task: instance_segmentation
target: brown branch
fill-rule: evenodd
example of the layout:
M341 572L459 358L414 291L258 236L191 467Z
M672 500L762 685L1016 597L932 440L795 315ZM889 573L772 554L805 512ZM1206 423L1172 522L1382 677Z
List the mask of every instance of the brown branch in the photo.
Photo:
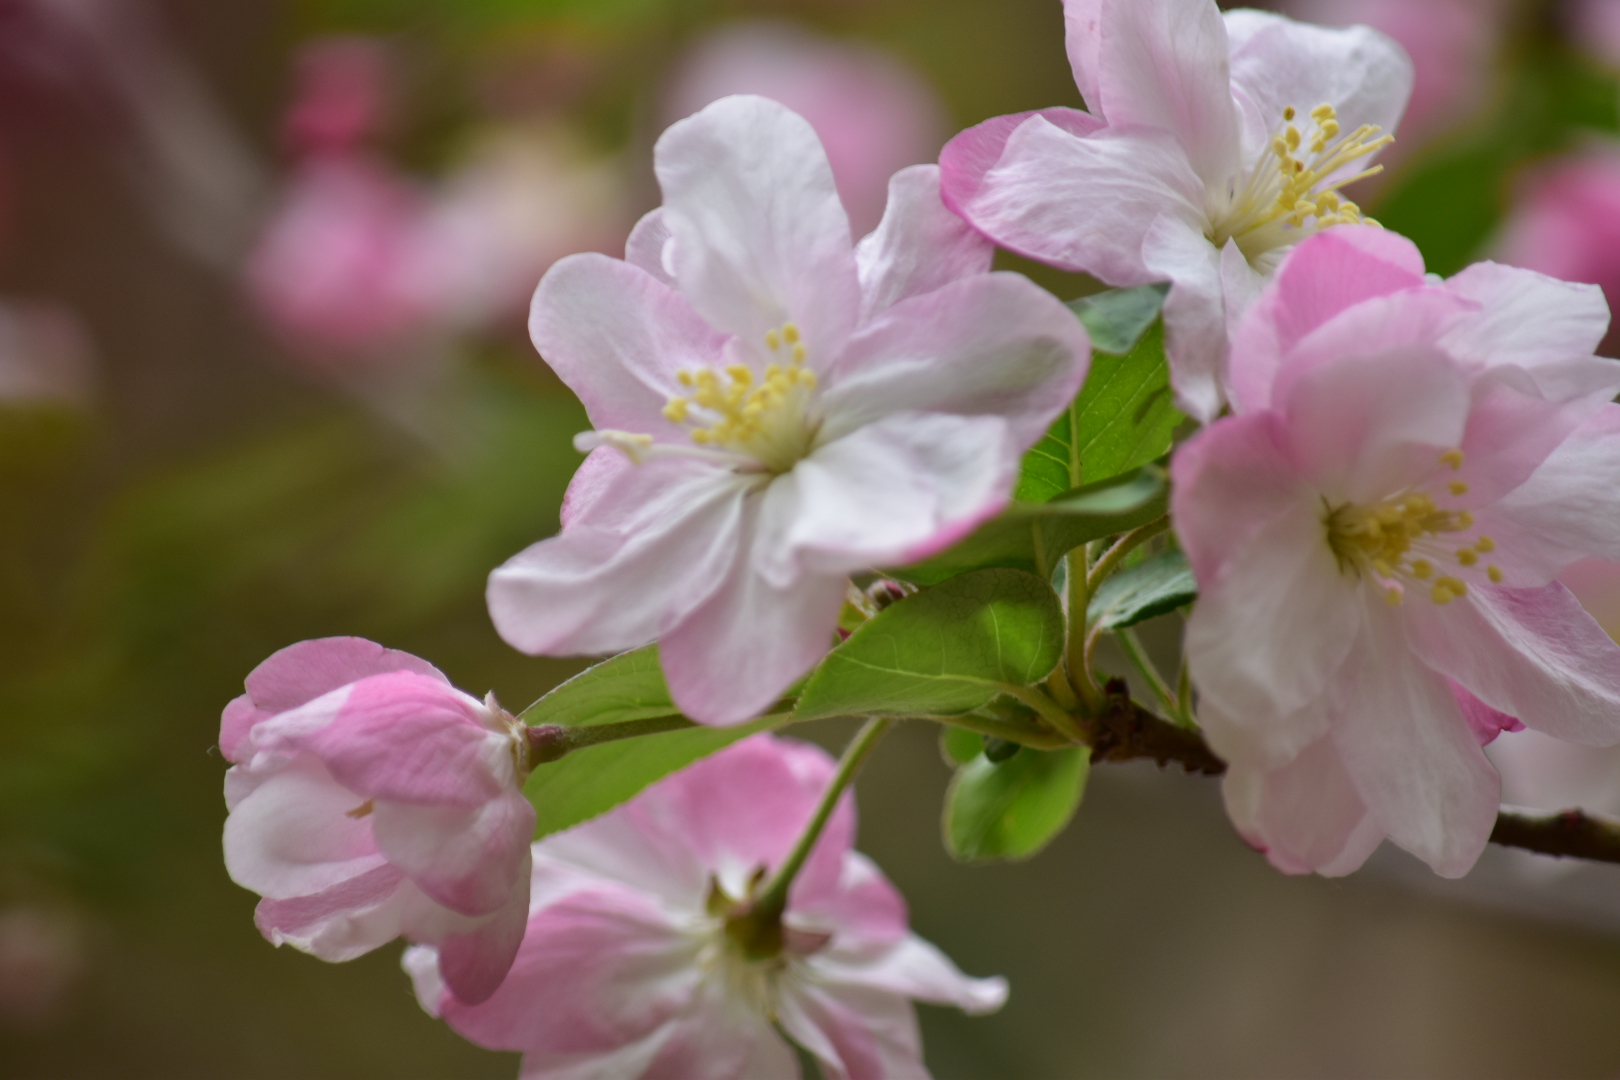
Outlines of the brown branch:
M1187 772L1214 776L1225 772L1227 764L1212 751L1199 733L1171 724L1132 701L1123 680L1112 679L1105 688L1107 707L1101 718L1080 721L1080 727L1092 749L1092 760L1115 762L1144 759L1153 759L1162 767L1175 761ZM1491 843L1546 855L1620 864L1620 822L1573 809L1553 814L1539 815L1505 808L1499 811L1490 839Z
M1523 849L1555 857L1569 857L1601 862L1620 863L1620 822L1595 816L1577 808L1543 816L1504 808L1500 810L1490 840L1498 845Z

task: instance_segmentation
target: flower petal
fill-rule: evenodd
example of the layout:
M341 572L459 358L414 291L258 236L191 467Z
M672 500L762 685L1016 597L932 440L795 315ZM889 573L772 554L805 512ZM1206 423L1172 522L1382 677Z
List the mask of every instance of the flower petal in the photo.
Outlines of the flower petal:
M1447 675L1487 705L1550 735L1583 745L1606 746L1620 743L1620 649L1562 584L1555 582L1536 589L1476 588L1446 606L1416 603L1407 614L1414 648L1425 663Z
M262 899L255 909L255 924L266 939L276 946L286 944L330 962L342 962L361 956L397 938L401 932L401 905L394 900L405 879L403 873L394 866L383 864L317 893L285 899Z
M860 293L848 223L825 152L810 124L781 105L760 97L738 96L723 98L666 130L654 149L655 167L664 195L664 220L673 237L672 270L684 296L711 323L761 350L766 332L796 321L810 354L829 361L840 353L859 313Z
M250 755L244 740L253 725L276 714L296 708L338 688L367 676L396 671L408 671L445 681L445 677L430 663L405 652L389 649L358 637L331 637L300 642L277 651L255 668L245 679L246 694L230 702L222 719L221 746L225 759L236 762Z
M890 307L855 336L821 401L825 416L819 439L823 447L874 421L895 413L991 414L1006 419L1019 452L1036 442L1078 391L1089 365L1089 340L1074 313L1018 274L996 273L960 280Z
M1158 216L1169 215L1200 234L1205 226L1203 183L1193 171L1183 148L1164 132L1138 128L1104 129L1082 139L1037 114L1013 130L995 167L984 175L981 187L970 195L951 187L946 194L955 210L997 243L1019 253L1070 270L1090 272L1112 285L1141 285L1153 280L1142 262L1142 239Z
M1187 624L1185 644L1193 676L1202 696L1278 754L1293 754L1319 731L1323 716L1308 712L1291 730L1275 722L1318 701L1344 664L1360 628L1361 586L1341 571L1325 539L1320 505L1302 500L1254 534L1226 563L1218 579L1202 587L1199 601Z
M1402 625L1402 612L1376 601L1367 604L1368 631L1336 683L1332 738L1345 768L1369 811L1395 843L1427 862L1441 877L1460 877L1470 869L1487 843L1497 813L1499 784L1444 677L1419 663Z
M1590 358L1609 329L1610 313L1602 291L1598 286L1562 281L1528 270L1483 261L1472 265L1446 281L1446 289L1480 305L1480 316L1457 324L1442 339L1447 350L1461 360L1481 365L1513 364L1531 369L1541 382L1558 379L1545 387L1549 397L1561 400L1578 394L1597 393L1608 400L1620 386L1620 361L1590 361L1570 369L1569 362ZM1568 377L1577 371L1591 376L1570 382Z
M558 536L531 546L493 571L486 591L491 618L504 641L530 654L595 654L619 652L658 638L712 595L737 555L746 484L726 470L684 459L658 459L616 474L583 514ZM681 566L683 573L670 574L670 566Z
M1223 254L1200 232L1167 215L1153 221L1142 241L1142 260L1149 277L1173 283L1163 305L1165 344L1177 404L1186 414L1206 424L1220 412L1224 401L1220 378L1227 356L1226 326L1228 321L1222 271Z
M1006 507L1018 471L1020 452L1001 417L898 413L866 425L814 452L773 484L771 499L783 501L784 532L756 551L756 567L774 586L787 587L803 573L814 575L847 574L869 567L903 565L945 548Z
M1064 0L1065 46L1075 81L1088 108L1101 116L1098 80L1098 56L1101 33L1100 22L1104 0Z
M1240 169L1239 119L1230 88L1228 37L1219 10L1213 0L1104 0L1100 14L1101 30L1097 58L1099 92L1098 109L1112 127L1135 125L1168 131L1182 147L1195 172L1210 185L1223 184Z
M816 1058L827 1080L928 1080L913 1005L903 997L858 986L825 987L810 983L784 980L778 1002L778 1018L784 1031Z
M849 836L828 842L824 834L791 891L788 917L794 928L832 933L836 942L817 955L819 961L850 946L864 954L873 946L886 946L906 937L908 912L903 897L869 858L848 848L853 839L853 805L851 801Z
M581 399L595 427L651 434L658 442L688 443L687 432L662 414L669 400L684 393L675 378L680 369L718 365L725 338L702 320L681 295L638 267L593 252L560 259L542 278L531 307L529 325L532 340L543 358Z
M267 777L231 811L224 828L225 863L233 882L271 899L284 899L317 894L377 868L384 862L374 842L369 821L348 816L365 799L337 783L318 760L304 754L289 766Z
M1288 874L1320 873L1326 876L1342 876L1359 868L1383 839L1383 830L1368 812L1344 768L1332 739L1325 732L1288 763L1269 768L1233 761L1223 781L1223 795L1230 818L1244 840L1265 854L1272 866Z
M672 697L684 714L701 723L729 726L752 720L770 707L792 683L811 669L829 650L848 584L847 576L805 574L789 588L775 588L755 569L752 553L756 536L747 535L742 544L751 556L737 561L714 594L660 640L660 659ZM769 512L768 505L759 512L762 518ZM769 531L756 525L755 534Z
M378 846L393 864L402 868L433 901L465 915L485 916L507 905L515 894L527 896L530 873L529 843L534 831L535 813L533 806L515 789L501 797L474 808L414 805L380 800L375 805L373 830Z
M675 283L666 266L666 250L671 237L669 230L663 219L663 211L661 207L648 212L637 223L627 238L624 261L642 270L666 286L674 288Z
M888 204L879 227L858 243L855 254L862 293L862 324L901 300L933 291L957 279L989 272L994 246L944 205L940 192L940 167L920 164L897 172L889 182Z
M1070 108L1054 107L1045 109L998 116L960 132L945 145L939 159L942 198L949 208L966 218L964 207L975 199L984 187L985 177L999 162L1011 135L1028 119L1038 115L1070 134L1081 137L1095 133L1105 126L1100 119L1088 113Z
M520 869L523 886L512 894L506 903L473 931L446 935L440 944L438 963L440 975L449 991L458 1001L471 1005L488 1000L498 988L509 972L527 929L529 901L528 889L529 865L526 849Z
M1273 399L1272 386L1283 360L1303 338L1341 312L1365 300L1423 286L1424 265L1421 254L1409 240L1377 227L1339 226L1307 239L1290 250L1266 290L1240 321L1233 335L1229 380L1235 409L1244 412L1268 407Z
M877 950L867 948L847 949L838 938L807 962L821 981L836 987L839 994L844 986L856 986L935 1004L953 1006L975 1016L997 1012L1007 1001L1008 985L1004 977L974 978L966 975L934 945L911 933Z
M1341 129L1348 134L1366 123L1393 135L1409 100L1414 82L1413 62L1393 39L1366 26L1333 28L1302 23L1261 11L1230 11L1225 17L1229 31L1235 31L1231 54L1231 81L1250 111L1245 117L1245 160L1264 160L1271 138L1282 124L1284 109L1293 105L1302 116L1323 102L1334 106ZM1360 158L1331 174L1339 180L1367 168L1372 158Z
M411 673L373 676L354 684L333 722L309 732L289 733L275 741L319 756L339 784L363 797L440 806L475 808L506 791L514 778L510 740L481 725L482 703L438 680Z

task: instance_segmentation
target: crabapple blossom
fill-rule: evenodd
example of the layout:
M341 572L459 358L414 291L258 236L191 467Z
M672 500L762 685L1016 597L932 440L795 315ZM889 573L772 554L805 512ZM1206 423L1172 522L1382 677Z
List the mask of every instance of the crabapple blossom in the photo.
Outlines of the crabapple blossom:
M492 573L487 591L491 615L503 639L536 654L609 653L657 641L673 700L694 720L729 725L759 715L827 652L852 572L919 559L954 542L1007 504L1021 456L1076 393L1088 366L1089 342L1073 314L1024 277L988 271L991 247L941 205L935 168L919 165L896 175L881 228L854 246L825 153L808 123L776 102L741 96L724 99L670 128L656 144L655 163L665 202L630 235L625 263L589 253L560 261L535 293L530 330L540 353L581 398L596 429L575 442L590 454L569 487L560 535L529 548Z
M1206 736L1231 767L1224 784L1228 808L1239 830L1285 872L1348 873L1387 835L1447 877L1466 873L1487 841L1498 806L1498 778L1480 748L1501 730L1527 726L1568 742L1597 746L1620 743L1620 650L1554 576L1584 555L1620 556L1620 407L1606 403L1620 385L1620 365L1590 356L1605 327L1596 291L1485 263L1440 284L1425 279L1414 248L1398 237L1369 228L1335 230L1299 245L1236 333L1231 370L1238 415L1220 420L1182 447L1173 462L1172 515L1201 590L1185 639Z
M482 702L456 689L426 661L356 638L329 638L303 642L278 651L248 675L245 695L229 703L222 718L220 747L233 766L226 775L225 861L233 880L263 896L255 920L266 937L332 961L351 959L399 937L440 945L446 982L463 1001L486 999L504 977L521 938L529 891L529 845L536 812L521 792L527 746L522 725L490 699Z
M1222 14L1213 0L1064 0L1069 59L1090 112L1058 108L994 118L955 137L942 153L943 196L949 205L997 243L1027 256L1123 286L1168 280L1173 284L1164 308L1172 381L1183 411L1206 422L1221 409L1220 379L1230 330L1290 245L1330 226L1364 219L1339 189L1369 172L1368 162L1391 138L1412 86L1411 62L1393 41L1365 27L1330 30L1247 9Z
M749 738L644 790L630 802L592 821L536 843L529 927L508 979L489 1001L470 1005L443 992L437 950L413 947L404 958L423 1007L481 1046L522 1052L525 1080L587 1076L796 1077L798 1064L776 1027L814 1055L829 1078L925 1076L911 998L983 1013L999 1008L1007 994L1004 980L967 978L933 947L908 931L904 900L871 862L853 849L854 801L845 793L788 894L778 948L750 952L734 929L754 890L793 848L833 777L835 763L815 746L762 735Z

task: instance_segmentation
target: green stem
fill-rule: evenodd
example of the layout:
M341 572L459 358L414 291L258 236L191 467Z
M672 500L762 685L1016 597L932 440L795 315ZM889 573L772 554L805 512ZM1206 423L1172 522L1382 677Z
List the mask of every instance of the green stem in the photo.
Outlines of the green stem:
M863 726L845 750L838 764L837 770L805 830L786 859L750 906L750 917L758 924L778 922L785 909L788 891L830 818L842 793L852 782L859 768L880 738L895 723L891 717L873 717Z
M1086 624L1091 592L1089 584L1090 574L1088 555L1084 546L1073 550L1068 555L1068 641L1066 656L1068 679L1085 713L1093 715L1102 708L1103 700L1101 692L1092 679L1086 656Z
M923 719L1020 744L1038 750L1053 750L1073 745L1072 740L1061 735L1041 729L1001 721L973 714L917 716L913 719Z
M584 726L569 726L553 724L534 725L526 728L528 768L532 769L539 764L558 760L573 751L604 743L696 727L695 723L683 716L673 715L607 724Z
M1116 638L1127 657L1143 678L1170 718L1180 723L1179 708L1176 697L1146 652L1134 630L1126 626L1114 631Z
M1050 725L1071 743L1082 741L1082 735L1073 717L1037 687L1020 687L1009 684L998 684L1002 691L1030 706Z
M1103 580L1115 571L1120 563L1128 554L1142 543L1168 528L1170 520L1166 514L1125 534L1108 549L1090 569L1086 587L1088 595L1094 593Z

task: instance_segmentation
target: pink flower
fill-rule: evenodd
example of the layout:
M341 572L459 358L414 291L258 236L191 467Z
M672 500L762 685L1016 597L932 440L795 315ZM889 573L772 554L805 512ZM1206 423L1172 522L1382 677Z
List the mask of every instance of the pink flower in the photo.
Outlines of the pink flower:
M797 1062L773 1024L814 1055L829 1078L925 1076L911 998L983 1013L1000 1007L1008 992L1002 979L968 979L932 946L908 932L904 900L868 859L853 850L854 802L846 793L789 893L779 954L752 960L727 932L727 917L790 851L834 773L834 763L815 746L757 735L666 779L598 819L534 844L533 898L528 929L509 978L491 999L472 1006L442 992L435 949L411 948L404 959L424 1008L482 1047L522 1051L525 1080L586 1076L744 1078L798 1076Z
M934 160L944 135L943 110L927 83L893 57L873 48L822 39L787 24L761 22L724 27L703 39L681 60L661 105L665 122L674 122L723 97L735 94L755 94L777 101L807 119L822 142L855 234L864 234L877 225L884 209L890 176L906 166Z
M491 575L487 598L497 630L516 648L540 654L616 652L656 640L674 701L694 720L729 725L760 714L828 651L851 571L915 560L952 543L1006 505L1022 452L1037 441L1083 380L1089 355L1085 334L1069 310L1019 275L987 274L991 248L939 203L936 169L918 166L896 175L884 224L855 248L825 155L806 121L762 98L733 96L668 129L654 153L666 202L631 234L625 263L590 254L566 258L548 272L535 295L530 330L542 355L583 401L597 429L575 443L593 451L569 487L560 535L523 551Z
M332 961L352 959L400 936L441 946L445 979L463 1001L485 1000L505 976L521 938L529 890L529 850L536 814L521 792L526 748L522 725L494 703L459 692L427 662L355 637L305 641L276 652L247 677L247 693L230 703L222 718L220 748L234 766L226 776L225 859L233 880L263 896L255 920L266 937Z
M1620 68L1620 0L1571 0L1563 6L1562 12L1572 42L1611 66Z
M1498 804L1498 781L1479 744L1521 723L1583 746L1620 742L1620 651L1554 576L1585 554L1619 557L1620 407L1605 403L1620 386L1620 366L1589 355L1604 326L1591 317L1595 292L1487 263L1444 283L1428 283L1410 243L1376 229L1341 229L1300 244L1233 340L1233 383L1240 414L1217 422L1182 447L1173 462L1173 518L1201 588L1185 639L1207 736L1232 767L1224 784L1228 808L1239 830L1283 871L1337 874L1355 869L1386 835L1448 877L1466 873L1487 841Z
M1531 173L1521 187L1514 209L1507 220L1496 253L1503 261L1567 280L1599 285L1612 302L1620 301L1620 145L1595 144L1586 150L1553 162ZM1600 347L1607 356L1620 352L1620 335L1612 332Z
M1067 45L1074 74L1091 113L1059 108L992 119L955 137L941 155L944 199L995 242L1031 257L1121 286L1168 280L1174 285L1164 306L1173 381L1182 409L1204 422L1219 412L1227 333L1290 245L1330 225L1361 220L1359 210L1337 191L1361 174L1398 120L1412 84L1411 64L1395 43L1367 28L1324 30L1251 9L1221 14L1213 0L1066 0Z

